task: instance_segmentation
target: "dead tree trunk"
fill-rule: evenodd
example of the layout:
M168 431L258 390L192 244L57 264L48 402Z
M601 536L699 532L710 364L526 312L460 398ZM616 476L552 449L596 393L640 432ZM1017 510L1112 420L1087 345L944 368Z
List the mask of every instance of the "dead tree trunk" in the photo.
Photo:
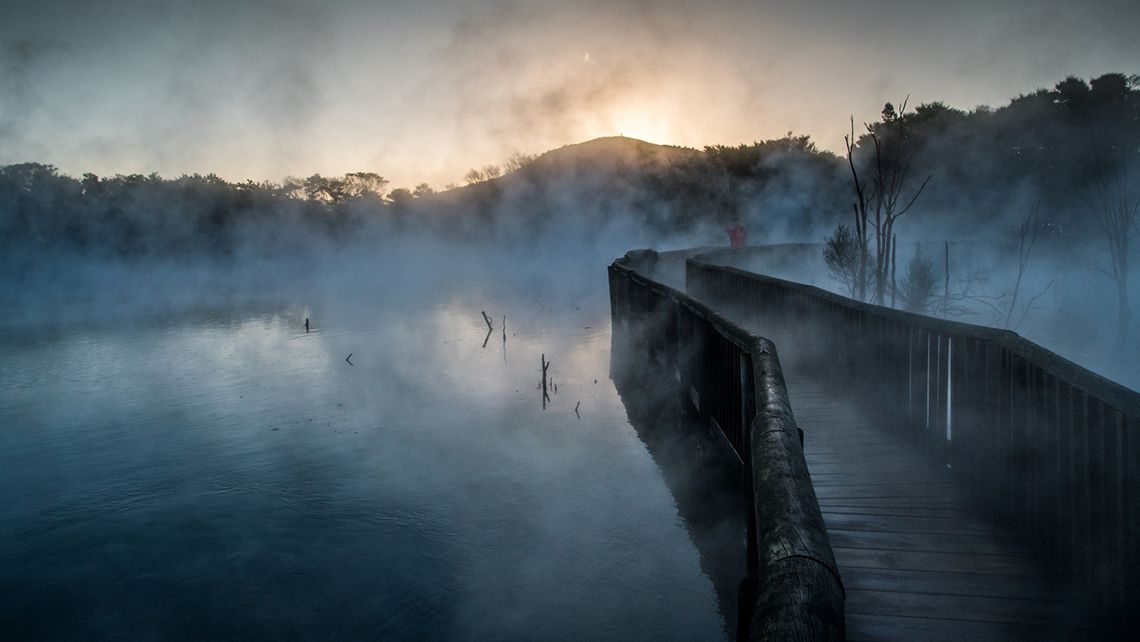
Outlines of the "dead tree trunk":
M897 289L897 238L892 234L891 251L891 306L892 308L896 307Z

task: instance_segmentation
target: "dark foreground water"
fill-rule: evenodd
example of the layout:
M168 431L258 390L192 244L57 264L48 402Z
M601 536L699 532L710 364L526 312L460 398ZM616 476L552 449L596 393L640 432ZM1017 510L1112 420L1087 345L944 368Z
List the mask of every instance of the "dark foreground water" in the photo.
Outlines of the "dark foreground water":
M713 588L658 466L630 425L609 377L609 321L601 266L590 295L575 303L558 304L501 288L497 296L435 288L427 297L408 297L411 288L319 297L262 297L255 303L230 300L122 320L7 330L0 346L0 638L121 639L273 638L484 639L715 639L726 635ZM544 410L539 389L541 353L551 360L557 392ZM486 342L482 309L495 317L495 330Z

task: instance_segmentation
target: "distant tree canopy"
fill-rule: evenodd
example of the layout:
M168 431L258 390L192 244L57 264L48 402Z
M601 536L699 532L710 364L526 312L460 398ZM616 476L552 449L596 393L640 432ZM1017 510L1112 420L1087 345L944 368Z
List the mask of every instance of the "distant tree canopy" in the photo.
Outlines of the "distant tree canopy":
M498 165L490 164L479 168L474 168L470 170L464 175L464 179L467 184L473 184L492 180L502 175L502 168Z
M724 227L740 222L751 223L754 238L763 238L765 232L779 225L778 218L796 219L806 228L832 218L839 203L839 159L832 153L819 150L808 136L797 136L790 132L782 138L736 146L706 146L703 153L684 156L671 163L648 167L640 182L650 196L646 205L656 230L689 232L697 224L708 223Z
M360 221L366 210L381 205L379 190L388 182L375 173L361 172L328 179L317 174L305 179L287 179L281 184L248 181L232 184L213 174L165 179L156 174L101 177L87 172L79 180L60 174L54 166L36 163L25 163L0 167L0 243L9 248L40 249L50 248L131 257L150 255L229 254L248 236L263 243L284 247L302 242L282 230L281 222L305 224L313 233L333 234Z
M465 183L469 185L489 181L524 169L536 160L537 156L516 152L500 165L492 164L485 165L481 168L474 168L468 171L464 176Z
M1002 201L1016 196L1022 199L1028 194L1042 203L1042 214L1050 224L1072 231L1089 227L1082 203L1083 186L1089 174L1112 158L1139 167L1135 160L1140 151L1140 78L1112 72L1087 81L1071 76L1060 81L1051 89L1043 89L1013 99L1008 105L997 109L981 107L967 113L936 102L918 106L906 119L917 140L916 161L935 175L925 199L929 206L952 214L960 224L984 224L1005 207ZM859 142L865 158L870 154L864 139ZM890 127L886 121L877 126Z
M273 252L302 246L315 236L342 239L366 224L418 225L434 233L495 236L505 229L532 236L559 217L574 217L588 227L623 216L660 237L745 224L754 243L771 238L820 241L836 224L851 224L851 185L847 160L817 147L810 137L789 133L781 138L737 146L714 145L698 150L658 146L620 137L579 146L581 159L559 149L537 157L516 153L503 163L470 170L467 187L437 195L429 185L391 189L386 178L371 172L287 179L282 182L228 182L213 174L165 179L156 174L70 177L43 163L20 163L0 168L0 258L47 249L131 257L159 254L228 255L245 243ZM1007 212L1023 212L1027 197L1040 202L1043 225L1062 234L1096 234L1097 223L1084 198L1091 180L1120 175L1140 184L1140 78L1112 72L1086 81L1072 76L996 108L981 106L967 112L936 101L905 110L888 103L871 129L853 142L852 159L865 177L875 159L874 135L889 152L891 137L905 130L913 139L913 175L934 177L907 220L942 220L959 229L990 227Z
M406 188L398 188L391 191L388 195L388 201L393 204L406 204L415 198L415 194L410 190Z

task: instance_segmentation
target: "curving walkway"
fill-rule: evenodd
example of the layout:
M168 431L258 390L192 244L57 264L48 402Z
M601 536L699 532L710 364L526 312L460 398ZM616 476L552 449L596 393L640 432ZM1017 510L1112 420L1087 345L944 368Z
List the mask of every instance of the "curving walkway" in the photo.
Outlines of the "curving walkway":
M805 436L804 455L844 586L847 638L851 640L1045 640L1103 639L1115 630L1113 623L1089 621L1096 598L1073 591L1056 568L1023 543L1028 538L987 513L942 461L913 439L901 436L909 433L879 417L899 414L879 412L872 401L858 397L842 382L808 365L827 359L811 332L776 315L762 323L763 305L737 306L731 296L722 293L717 311L748 330L772 340L778 348L794 417ZM692 252L659 253L642 262L642 274L683 288L684 261Z
M847 634L849 640L1067 640L1083 637L1068 618L1069 603L1062 589L1012 531L985 519L946 470L937 468L919 449L889 433L871 417L870 411L823 382L799 375L794 368L786 369L787 383L797 422L805 433L805 455L846 591Z

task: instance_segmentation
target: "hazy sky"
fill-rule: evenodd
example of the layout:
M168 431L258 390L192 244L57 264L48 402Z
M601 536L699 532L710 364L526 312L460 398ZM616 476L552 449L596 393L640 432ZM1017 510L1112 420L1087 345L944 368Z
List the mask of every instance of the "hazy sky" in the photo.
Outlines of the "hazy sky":
M227 178L280 179L287 175L373 170L401 185L458 183L465 169L600 136L622 134L656 142L693 146L746 143L794 132L810 134L823 147L839 150L848 119L874 120L885 100L944 101L955 106L997 105L1072 74L1087 78L1107 72L1140 73L1140 3L1135 0L957 0L648 1L444 0L409 2L258 0L143 1L0 0L0 164L32 160L54 163L67 173L217 173Z

